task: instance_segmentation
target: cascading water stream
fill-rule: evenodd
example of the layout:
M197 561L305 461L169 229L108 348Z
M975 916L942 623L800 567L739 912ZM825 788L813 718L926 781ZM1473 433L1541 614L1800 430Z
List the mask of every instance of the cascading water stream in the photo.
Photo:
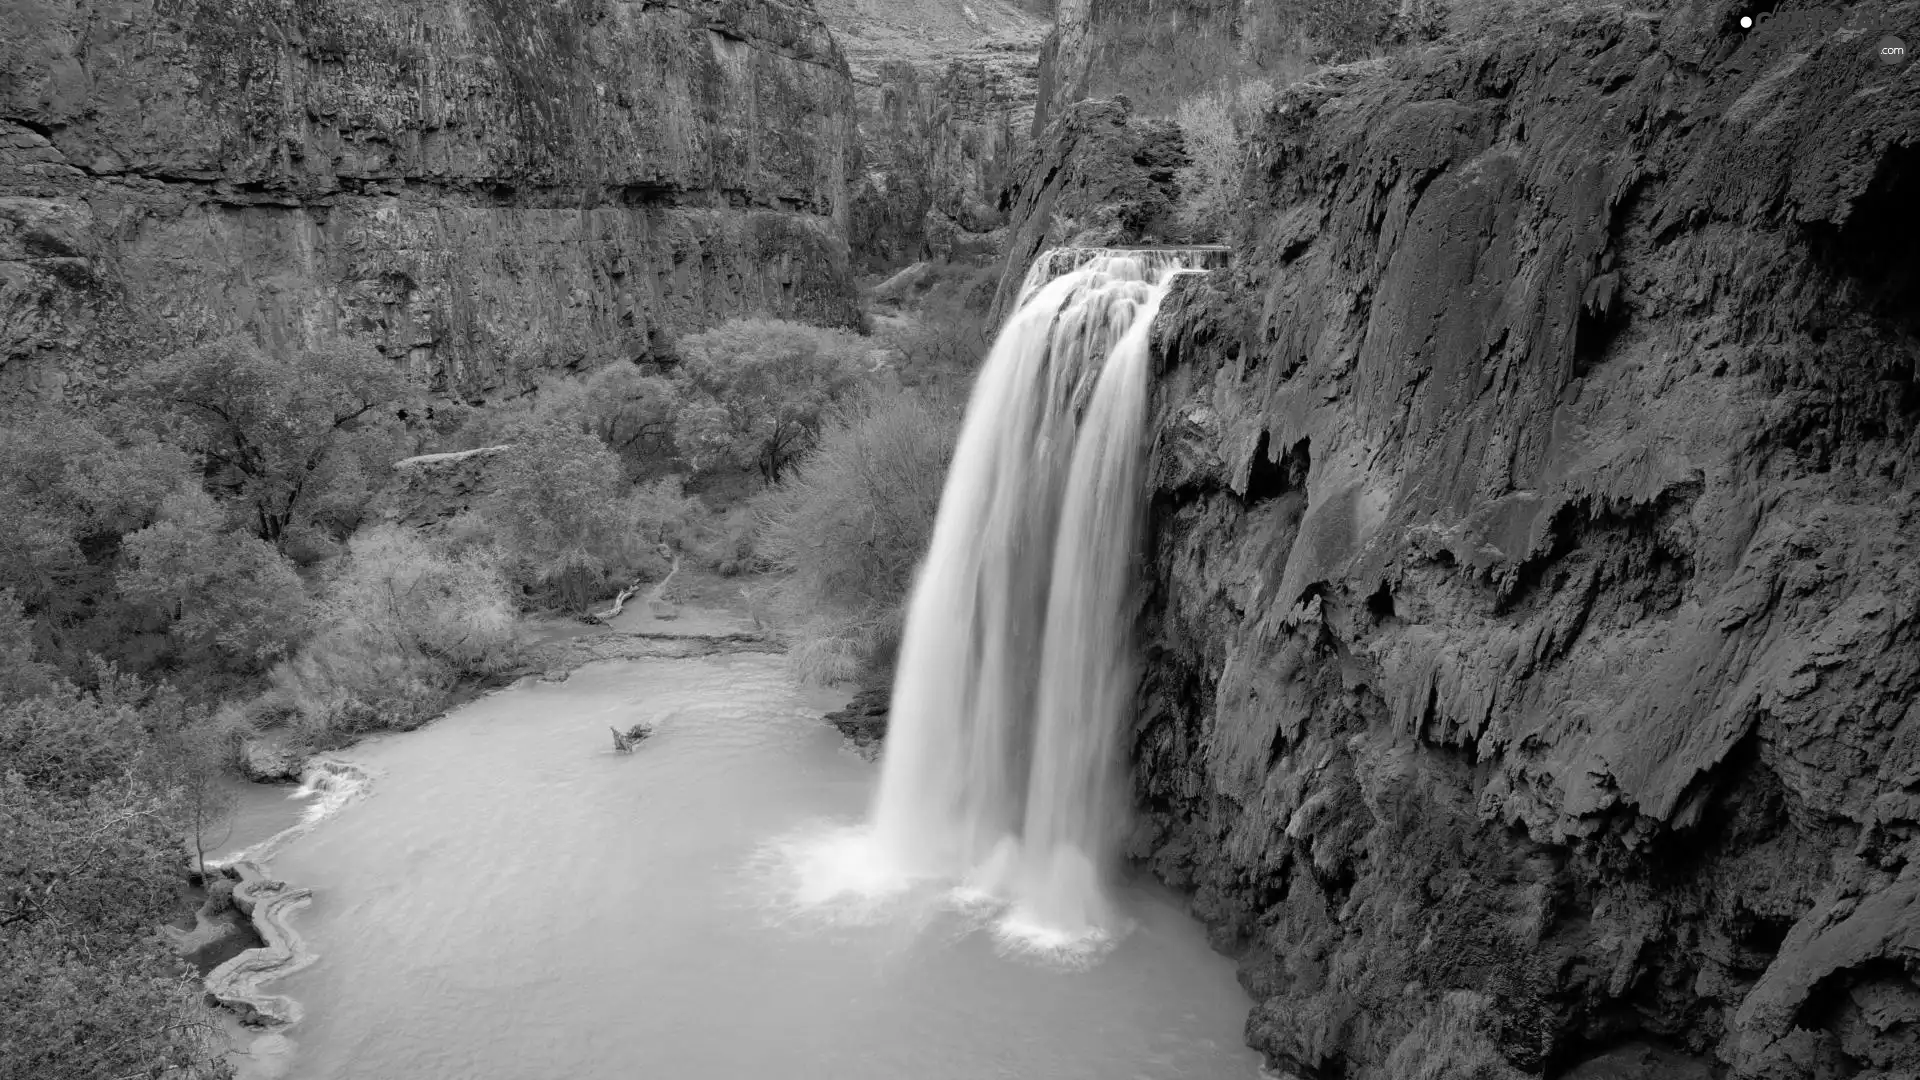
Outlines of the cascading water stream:
M1056 945L1103 940L1116 928L1101 884L1124 817L1117 738L1136 685L1129 598L1141 518L1149 327L1172 277L1183 269L1177 252L1097 251L1048 252L1031 270L973 392L932 535L909 605L873 822L877 854L892 871L908 877L953 879L1013 905L1006 926L1021 936Z

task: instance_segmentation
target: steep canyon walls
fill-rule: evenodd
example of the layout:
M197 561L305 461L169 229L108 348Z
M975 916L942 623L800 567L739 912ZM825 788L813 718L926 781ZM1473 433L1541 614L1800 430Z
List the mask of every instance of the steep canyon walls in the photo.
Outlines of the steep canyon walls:
M853 91L844 59L808 0L569 0L553 5L500 0L244 0L27 0L0 27L0 354L6 382L83 391L133 356L235 328L287 345L346 330L370 335L456 396L516 387L532 369L656 356L680 333L753 309L836 325L858 320L845 241Z
M1415 35L1432 22L1423 15L1431 4L1378 0L1061 0L1039 60L1035 136L1075 101L1125 93L1137 109L1165 115L1186 97L1244 79L1289 80L1303 74L1310 62L1359 59L1380 45Z
M1194 895L1258 1001L1249 1038L1301 1077L1387 1077L1454 1056L1465 1077L1513 1067L1552 1076L1906 1077L1920 1074L1920 314L1920 72L1877 62L1871 47L1883 32L1920 40L1911 6L1871 3L1815 10L1790 28L1743 35L1720 8L1563 10L1484 43L1440 45L1326 72L1284 93L1256 130L1235 269L1180 282L1161 312L1149 655L1134 749L1136 798L1147 814L1132 851Z
M1036 95L1036 61L1051 11L1051 0L820 0L819 8L847 53L854 80L858 146L848 234L858 270L884 272L924 259L968 258L996 252L1003 218L997 207L998 196L1028 142Z

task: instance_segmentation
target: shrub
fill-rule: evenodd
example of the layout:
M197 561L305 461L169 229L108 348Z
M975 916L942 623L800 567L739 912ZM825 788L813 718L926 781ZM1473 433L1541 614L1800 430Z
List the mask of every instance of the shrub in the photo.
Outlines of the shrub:
M272 671L273 688L254 706L257 712L294 721L309 743L326 746L364 730L414 727L438 711L461 676L483 676L503 671L519 661L519 643L508 586L492 549L476 546L456 556L414 533L395 526L380 526L353 536L345 562L332 575L318 616L322 629L289 660Z
M841 415L824 433L819 449L797 467L787 483L764 498L760 549L773 565L788 575L782 590L790 605L820 613L794 651L802 672L824 680L843 681L852 670L885 662L897 636L901 608L928 543L958 431L959 409L911 394L896 392L872 396Z
M737 320L682 340L679 376L684 404L676 423L675 442L683 457L696 470L727 466L757 469L766 484L777 483L790 465L814 445L831 409L858 386L868 349L858 338L844 333L778 320Z
M1222 240L1230 233L1239 196L1241 176L1249 152L1253 124L1274 98L1274 84L1263 80L1247 80L1230 90L1212 90L1184 100L1177 109L1176 120L1181 130L1189 163L1177 172L1181 195L1175 223L1192 241L1207 242Z
M698 551L703 565L725 577L755 573L771 567L758 548L759 521L757 512L750 503L733 507L712 521L702 539Z

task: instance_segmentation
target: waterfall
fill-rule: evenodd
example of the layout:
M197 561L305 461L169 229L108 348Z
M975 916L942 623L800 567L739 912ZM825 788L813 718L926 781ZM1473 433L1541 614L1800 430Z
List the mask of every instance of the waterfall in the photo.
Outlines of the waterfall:
M1129 598L1141 529L1149 325L1182 261L1178 251L1081 250L1049 253L1036 261L975 385L924 561L915 580L901 648L872 830L881 858L906 876L956 879L1013 907L1009 921L1055 941L1099 937L1113 926L1102 883L1125 816L1120 738L1136 687Z

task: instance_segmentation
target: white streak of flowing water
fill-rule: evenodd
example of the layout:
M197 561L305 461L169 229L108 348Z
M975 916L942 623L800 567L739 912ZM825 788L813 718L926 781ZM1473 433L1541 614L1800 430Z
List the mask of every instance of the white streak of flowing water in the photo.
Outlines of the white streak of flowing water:
M950 882L967 907L997 906L1000 939L1009 949L1069 960L1095 954L1125 927L1107 900L1106 881L1125 817L1119 737L1136 688L1130 597L1141 529L1150 323L1180 262L1177 252L1050 251L1037 260L974 388L925 559L916 578L899 659L881 778L859 873L827 872L809 886L817 898L841 891L869 898L921 882Z

